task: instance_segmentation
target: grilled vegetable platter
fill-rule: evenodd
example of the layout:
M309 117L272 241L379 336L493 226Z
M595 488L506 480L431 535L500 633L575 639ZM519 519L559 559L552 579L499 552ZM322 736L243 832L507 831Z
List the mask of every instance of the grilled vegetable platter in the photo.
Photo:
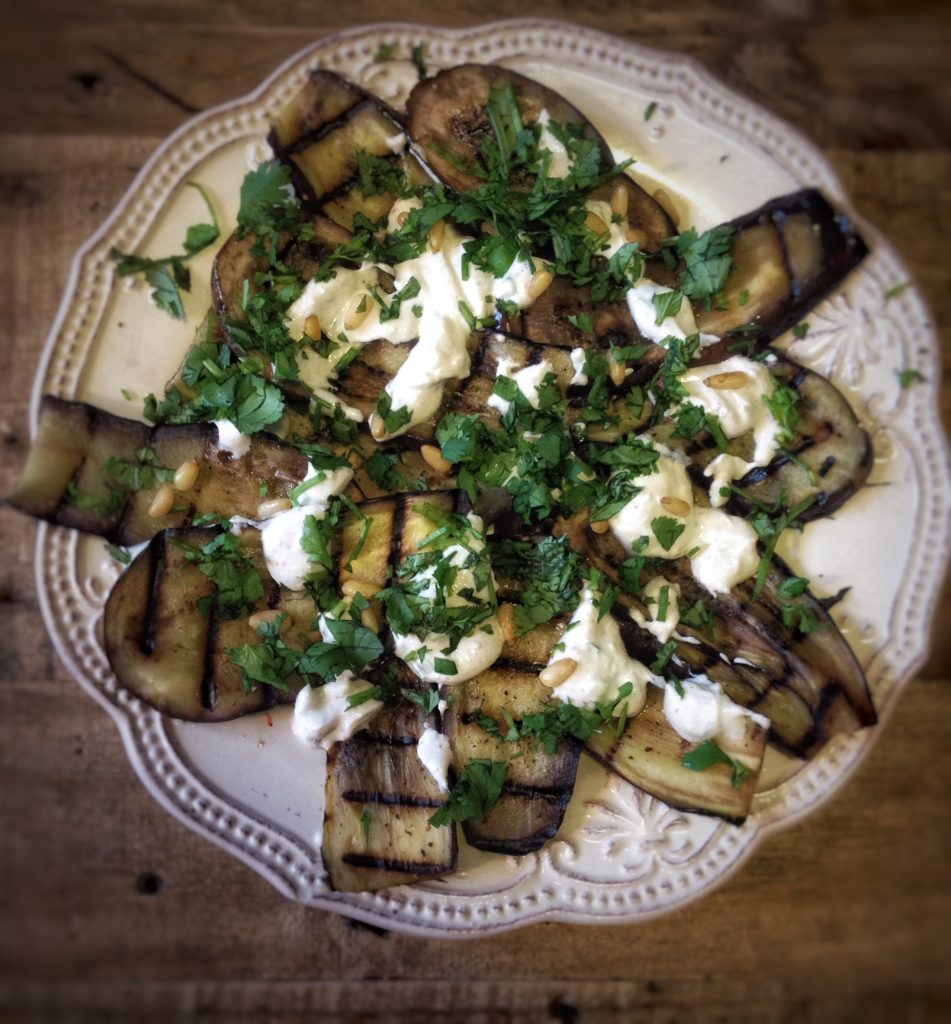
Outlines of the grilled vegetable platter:
M104 608L104 647L120 686L169 716L208 725L292 703L291 729L301 742L328 751L322 861L330 888L351 893L452 874L463 842L488 854L520 856L540 849L560 830L582 758L594 758L630 786L677 808L741 823L750 811L768 745L807 760L834 738L875 724L875 711L859 663L828 612L835 595L818 594L776 554L781 536L837 511L865 482L872 464L869 437L838 388L773 345L843 283L868 252L847 217L816 190L797 191L702 232L682 221L670 196L639 183L636 163L617 159L593 122L553 90L502 66L469 64L423 73L401 111L332 72L317 69L272 121L268 155L244 177L235 229L225 238L209 191L196 181L208 218L190 228L180 255L150 257L114 251L117 274L144 281L155 305L181 319L191 257L213 247L212 305L172 381L156 381L139 420L50 395L43 398L33 450L12 505L47 522L101 536L125 567Z

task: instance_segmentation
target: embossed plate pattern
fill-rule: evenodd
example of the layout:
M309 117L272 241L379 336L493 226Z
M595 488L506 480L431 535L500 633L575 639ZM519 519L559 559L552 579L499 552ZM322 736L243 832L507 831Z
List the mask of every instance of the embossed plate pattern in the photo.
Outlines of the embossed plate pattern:
M460 874L448 880L366 894L334 894L326 888L315 837L322 815L323 756L295 744L285 711L207 727L168 721L120 688L106 663L100 637L103 602L116 573L99 541L40 525L35 563L43 614L57 650L78 681L113 716L141 782L169 812L261 873L289 898L407 932L470 936L542 919L584 922L640 920L669 910L709 890L735 869L767 830L791 822L841 786L877 736L876 729L833 742L810 764L798 767L771 755L750 819L740 827L670 809L586 761L563 829L544 851L516 860L462 850ZM730 91L688 59L648 49L575 26L543 21L512 21L458 32L403 25L370 26L322 40L293 58L250 96L199 115L171 136L148 162L107 222L79 252L35 381L33 418L43 392L90 401L125 415L136 415L141 397L171 377L209 300L210 252L193 263L195 287L185 301L190 326L175 323L114 277L109 248L158 254L177 250L185 226L203 213L186 181L196 179L210 188L227 229L235 218L238 186L274 112L298 89L312 66L330 67L397 104L413 81L410 48L421 41L429 66L500 60L564 92L592 118L618 152L636 157L641 178L672 192L683 221L704 228L799 186L817 185L846 210L849 204L830 167L816 148L773 116ZM946 448L936 414L937 344L925 307L913 287L890 299L886 292L909 276L892 250L870 227L861 225L874 253L842 291L812 314L808 336L788 343L794 356L830 376L847 394L873 436L876 460L872 481L890 485L863 490L835 519L812 523L783 553L825 593L855 585L835 614L867 670L877 707L884 717L923 656L930 616L948 549L949 491ZM914 367L928 383L903 392L895 371ZM377 63L372 59L383 42L395 45L394 61ZM650 122L641 115L649 101L658 103ZM133 405L121 396L120 385L136 393Z

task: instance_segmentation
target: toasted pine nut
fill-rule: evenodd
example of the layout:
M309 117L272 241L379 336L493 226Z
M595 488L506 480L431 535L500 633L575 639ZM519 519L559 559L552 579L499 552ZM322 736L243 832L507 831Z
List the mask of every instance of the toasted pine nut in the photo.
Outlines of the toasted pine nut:
M287 498L273 498L262 501L257 508L257 520L265 520L291 508L293 503Z
M160 518L169 514L172 510L175 500L175 491L171 484L166 484L161 485L157 490L148 509L148 515L153 518Z
M553 688L559 686L573 674L579 665L574 658L564 658L550 664L539 673L539 682L546 687Z
M750 376L742 371L729 371L724 373L714 374L705 378L703 383L712 389L721 390L731 390L740 389L750 382Z
M344 322L344 326L345 330L353 330L359 327L368 316L372 299L369 293L362 293L361 299L347 312Z
M555 277L550 270L545 269L541 269L534 274L527 290L527 295L530 301L535 301L550 287Z
M645 249L649 242L649 238L643 230L636 228L632 228L627 231L625 237L627 242L638 244L641 249Z
M444 475L449 473L452 468L452 463L443 456L439 447L433 445L425 444L420 447L420 453L424 461L436 472Z
M661 206L677 227L678 219L676 208L670 196L664 188L658 188L652 192L652 198Z
M442 247L445 234L445 230L446 226L445 221L441 219L434 224L430 229L428 233L428 242L430 250L434 253L438 253Z
M613 213L623 218L627 216L629 201L629 194L628 190L623 183L617 182L612 190L610 201L610 205Z
M185 461L178 467L175 473L173 483L176 490L181 491L188 491L193 487L197 480L199 472L198 460L193 458Z
M382 418L376 413L372 413L369 418L369 429L372 437L377 440L383 438L386 432L385 428L385 424Z
M689 503L678 497L674 496L664 496L659 500L662 507L673 515L680 518L685 518L691 514L691 507Z
M403 227L408 219L409 215L409 211L405 210L399 213L397 217L397 223L399 227Z
M352 598L358 594L369 600L373 598L379 592L380 587L372 581L357 577L352 577L341 583L341 589L343 596Z
M495 236L499 234L499 232L495 225L488 221L486 221L481 223L481 230L486 234Z
M612 357L608 356L608 361L609 375L613 384L618 388L623 384L627 374L624 365L620 363Z
M380 625L379 620L375 612L371 607L366 607L361 614L361 622L364 627L375 633L379 633Z
M593 233L599 236L608 232L608 226L601 217L589 210L585 222L585 226Z
M319 340L321 336L321 327L319 318L312 314L307 317L304 324L304 333L313 340Z
M273 622L280 616L285 613L279 609L268 609L253 613L248 620L248 624L251 629L257 630L260 625ZM282 625L282 632L289 620L285 619Z
M498 609L498 619L503 638L506 643L513 643L517 637L517 630L515 620L515 606L510 603L502 603Z
M594 534L601 535L606 534L610 529L610 524L609 520L598 520L589 523L589 527Z

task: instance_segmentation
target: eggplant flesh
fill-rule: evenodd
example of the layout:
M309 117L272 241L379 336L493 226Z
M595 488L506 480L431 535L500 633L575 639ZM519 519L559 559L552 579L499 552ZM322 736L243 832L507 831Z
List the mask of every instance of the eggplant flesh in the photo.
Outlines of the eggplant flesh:
M357 153L363 153L384 160L403 172L412 183L421 184L428 178L411 153L394 152L391 141L402 133L403 127L396 114L378 99L332 72L315 69L304 88L278 114L269 139L276 154L291 170L295 187L309 212L319 212L341 227L351 231L358 214L375 222L387 215L396 198L389 190L368 196L362 192Z
M714 597L693 579L687 559L664 561L662 571L665 579L680 586L680 605L687 608L701 599L714 617L710 632L680 623L678 632L689 639L676 641L674 666L686 674L707 674L736 703L766 715L771 721L770 740L796 756L810 757L835 735L852 733L877 721L865 676L853 652L824 607L808 590L796 599L820 622L818 630L805 634L783 622L779 587L793 575L778 558L773 558L762 594L755 596L753 579L740 584L730 593ZM594 535L580 516L560 526L574 548L621 587L619 602L651 616L639 599L625 591L618 567L629 556L612 534ZM624 623L625 640L641 660L649 662L659 649L659 641L630 623Z
M727 357L739 339L753 347L763 347L802 319L849 275L868 254L867 246L845 216L833 208L817 189L806 189L774 200L726 224L735 231L731 251L735 263L724 287L722 308L705 309L697 302L693 307L699 331L724 336L735 331L737 338L703 348L696 362L715 362ZM503 322L501 329L512 336L544 344L571 346L596 344L600 348L636 344L649 346L641 361L655 367L664 360L664 349L642 337L625 302L593 302L589 287L576 286L564 279L558 279L534 304ZM657 258L646 260L645 277L676 289L679 275ZM594 334L585 334L568 319L583 314L593 318Z
M85 404L45 395L41 404L37 436L18 487L9 503L19 510L52 523L92 533L117 544L134 545L150 538L163 529L187 526L196 516L209 513L255 519L263 495L282 499L303 479L309 466L306 456L298 449L265 432L252 435L248 453L238 458L218 445L217 430L211 422L153 427L117 416ZM148 510L162 482L156 478L139 490L127 490L117 484L107 464L110 457L134 465L142 449L150 449L153 454L152 468L174 472L182 463L195 459L200 469L193 487L176 493L176 505L167 516L153 517Z
M416 84L407 100L408 129L414 144L437 177L457 191L464 192L480 187L481 178L465 169L478 163L482 141L491 131L486 109L491 89L510 85L514 92L524 124L533 125L544 109L552 121L563 124L583 125L584 135L595 142L600 150L602 169L609 170L615 163L605 140L587 118L561 95L537 82L501 66L467 64L445 70ZM674 233L674 226L664 208L627 175L618 175L593 194L593 198L608 198L615 187L623 187L627 193L628 223L646 236L648 251L656 251L663 240ZM534 179L529 174L520 179L516 174L513 186L525 190L531 189Z
M455 870L457 851L455 828L431 826L428 819L445 803L445 796L417 755L417 743L425 725L421 708L408 703L377 714L369 728L334 746L328 755L325 813L321 854L331 887L337 891L365 891L446 875Z
M522 855L540 848L558 831L573 791L581 746L574 740L566 740L555 753L548 753L530 740L507 742L486 732L474 719L481 713L491 716L501 723L503 707L518 722L525 715L545 710L550 692L538 682L537 670L526 670L523 662L511 656L509 647L493 667L471 680L443 690L452 699L444 719L452 750L452 766L458 775L473 758L509 762L508 772L500 799L484 818L464 821L463 828L468 843L476 848L507 855Z
M671 729L663 710L663 692L655 687L649 687L645 708L628 722L619 735L607 730L590 738L584 749L602 764L643 791L680 810L716 815L739 825L748 816L764 757L768 730L747 718L741 736L718 736L716 742L725 755L743 767L748 774L735 786L732 767L719 763L698 773L683 765L683 757L694 746Z

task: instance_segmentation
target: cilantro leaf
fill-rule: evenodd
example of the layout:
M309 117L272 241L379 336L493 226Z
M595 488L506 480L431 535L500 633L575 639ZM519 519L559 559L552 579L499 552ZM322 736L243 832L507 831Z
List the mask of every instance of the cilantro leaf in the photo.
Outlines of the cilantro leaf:
M737 789L751 774L749 769L740 762L731 758L718 746L714 740L706 740L693 749L684 754L681 759L681 764L690 770L697 772L703 772L719 764L729 766L732 772L731 785Z
M468 762L465 768L456 781L444 805L430 817L429 823L437 827L468 820L482 818L493 808L500 798L508 769L507 763L483 759L475 759Z
M190 181L186 184L198 191L206 205L211 219L211 223L195 224L188 227L184 244L185 252L190 256L195 255L216 241L220 234L219 226L212 203L205 189L198 182Z
M676 518L669 516L661 516L653 519L651 523L651 529L658 542L665 551L669 551L677 540L686 529L686 524Z

